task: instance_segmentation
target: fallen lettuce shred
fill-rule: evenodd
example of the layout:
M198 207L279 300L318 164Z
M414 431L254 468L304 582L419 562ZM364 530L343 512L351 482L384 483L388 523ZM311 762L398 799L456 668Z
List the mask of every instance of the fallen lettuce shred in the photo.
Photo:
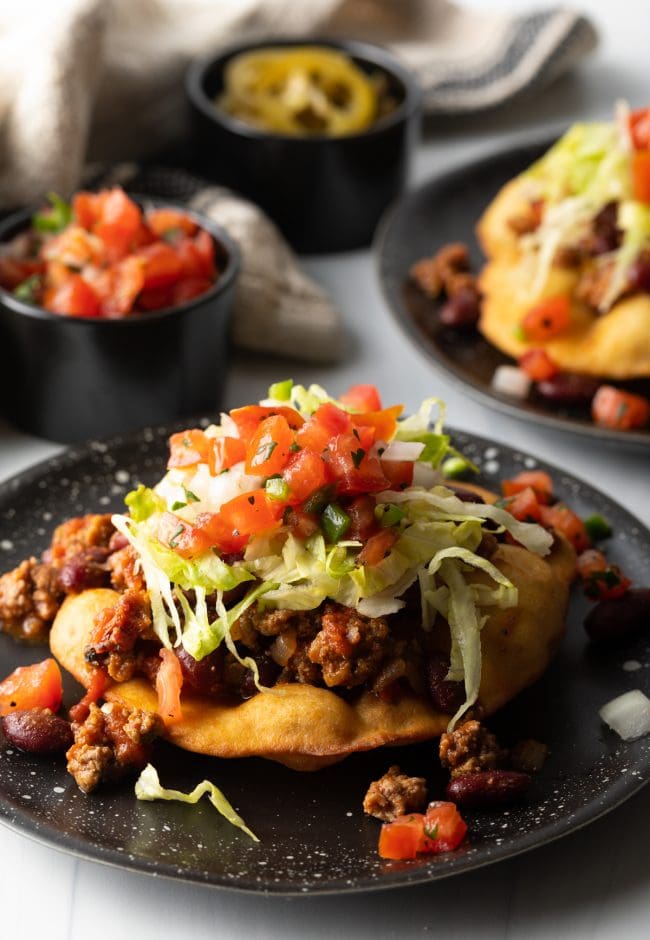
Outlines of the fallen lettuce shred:
M209 780L204 780L200 783L189 793L162 787L157 771L150 763L146 765L135 784L135 795L138 800L147 801L163 800L180 802L195 805L206 793L214 807L228 822L241 830L255 842L259 842L258 838L247 826L218 787Z

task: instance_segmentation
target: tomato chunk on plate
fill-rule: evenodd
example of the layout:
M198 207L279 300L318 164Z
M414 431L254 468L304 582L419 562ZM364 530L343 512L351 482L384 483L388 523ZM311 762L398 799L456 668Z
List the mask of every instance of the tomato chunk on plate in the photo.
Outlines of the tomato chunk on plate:
M48 708L55 712L60 708L63 694L61 671L53 658L49 658L30 666L18 667L0 683L0 715L6 715L16 709Z

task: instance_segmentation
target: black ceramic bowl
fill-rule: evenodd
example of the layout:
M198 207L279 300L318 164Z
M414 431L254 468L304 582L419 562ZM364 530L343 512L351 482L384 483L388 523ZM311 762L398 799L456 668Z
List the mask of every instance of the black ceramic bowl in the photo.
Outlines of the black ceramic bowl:
M335 42L311 39L279 40L274 39L230 49L192 64L187 75L186 87L194 119L196 138L196 161L203 174L248 196L268 212L299 252L341 251L364 246L370 242L382 211L398 195L405 183L418 124L420 93L415 77L382 48L356 41ZM334 138L325 135L285 136L257 129L219 110L214 100L223 89L224 69L229 60L239 53L257 48L304 45L331 46L349 55L366 73L381 73L398 105L363 132Z
M228 337L231 306L239 263L239 250L222 228L183 207L214 239L219 277L209 292L174 308L131 315L123 319L80 318L55 314L21 300L0 287L0 346L3 362L0 372L0 410L15 426L40 437L67 443L108 435L215 410L219 404L228 361ZM26 228L34 211L28 208L9 217L0 224L0 245ZM146 200L155 205L163 205L162 201Z

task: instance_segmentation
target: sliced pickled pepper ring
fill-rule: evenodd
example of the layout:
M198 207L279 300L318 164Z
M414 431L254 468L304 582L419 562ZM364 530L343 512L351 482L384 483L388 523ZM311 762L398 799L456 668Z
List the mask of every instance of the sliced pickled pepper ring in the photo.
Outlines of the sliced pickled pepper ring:
M270 48L238 55L229 62L225 71L225 91L218 101L219 106L235 117L271 132L294 135L323 134L334 136L356 133L367 128L376 117L378 108L377 92L373 81L345 55L336 50L320 47L305 46L289 48Z

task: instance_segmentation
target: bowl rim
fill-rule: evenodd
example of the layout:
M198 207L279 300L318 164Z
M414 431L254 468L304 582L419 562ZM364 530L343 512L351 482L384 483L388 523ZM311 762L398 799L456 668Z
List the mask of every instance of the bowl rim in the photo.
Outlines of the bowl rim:
M298 146L311 146L371 138L398 124L405 122L420 110L422 91L415 73L404 64L386 47L360 40L314 36L302 37L274 37L235 44L192 61L186 71L185 80L186 93L192 104L201 111L203 115L235 134L253 140L271 140L281 142L291 142ZM238 54L266 47L295 46L327 46L346 52L351 58L369 62L398 80L404 88L404 97L395 109L372 123L368 128L354 133L341 135L329 135L321 133L311 133L307 135L292 135L267 131L253 126L220 110L204 91L204 82L207 72L217 66L222 70L226 63Z
M209 232L215 242L224 249L227 256L226 265L213 285L209 290L181 304L154 311L146 311L117 318L73 316L58 314L18 298L10 291L0 286L0 303L14 313L40 320L75 325L73 328L128 329L129 325L160 321L184 314L199 305L220 295L233 283L241 268L241 252L236 242L227 231L204 214L179 203L146 194L127 192L128 197L141 204L147 203L184 212L195 220L199 226ZM0 246L6 242L8 234L20 226L25 227L32 217L43 206L34 204L14 212L0 222Z

